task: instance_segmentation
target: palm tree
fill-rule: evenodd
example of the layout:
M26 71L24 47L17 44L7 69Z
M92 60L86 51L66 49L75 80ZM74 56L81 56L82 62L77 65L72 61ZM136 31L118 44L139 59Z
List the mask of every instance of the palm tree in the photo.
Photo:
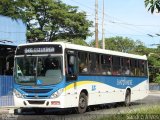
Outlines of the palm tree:
M150 10L152 14L156 9L156 13L157 11L159 14L160 10L160 0L145 0L145 7L147 7L149 12Z

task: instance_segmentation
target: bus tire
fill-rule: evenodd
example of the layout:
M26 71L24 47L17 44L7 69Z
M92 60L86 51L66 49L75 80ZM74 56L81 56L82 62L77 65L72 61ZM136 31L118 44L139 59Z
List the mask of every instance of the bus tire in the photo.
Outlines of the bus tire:
M20 108L16 109L14 109L14 113L15 115L19 115L22 114L22 109Z
M77 113L81 114L86 112L88 104L88 96L83 92L81 93L80 93L78 106L77 111Z
M125 99L124 105L126 106L130 106L131 98L131 92L128 90L126 90Z

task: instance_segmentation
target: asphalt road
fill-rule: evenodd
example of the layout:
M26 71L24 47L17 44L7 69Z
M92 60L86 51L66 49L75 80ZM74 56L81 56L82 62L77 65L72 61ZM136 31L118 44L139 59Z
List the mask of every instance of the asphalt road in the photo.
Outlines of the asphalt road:
M0 116L1 119L2 117L2 120L9 120L7 119L16 120L95 120L98 118L99 118L112 114L116 114L125 113L130 111L134 111L137 109L142 108L146 106L150 106L160 104L160 94L155 93L151 93L149 96L142 100L138 100L138 101L132 103L130 107L126 107L121 103L116 103L104 105L94 106L89 107L88 111L86 113L82 114L76 114L75 110L71 109L67 109L62 111L63 110L57 110L57 111L50 109L46 111L43 115L41 114L35 114L35 112L30 109L28 109L24 110L24 113L19 115L9 114L4 114Z

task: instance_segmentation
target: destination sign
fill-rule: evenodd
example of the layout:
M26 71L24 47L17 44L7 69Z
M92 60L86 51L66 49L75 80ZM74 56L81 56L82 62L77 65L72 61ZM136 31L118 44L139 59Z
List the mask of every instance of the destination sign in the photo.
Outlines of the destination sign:
M62 46L60 45L27 45L25 46L20 46L17 48L16 55L31 54L61 54L62 52Z
M49 47L51 48L25 48L24 52L27 54L28 53L42 53L51 52L55 52L55 48L53 47Z

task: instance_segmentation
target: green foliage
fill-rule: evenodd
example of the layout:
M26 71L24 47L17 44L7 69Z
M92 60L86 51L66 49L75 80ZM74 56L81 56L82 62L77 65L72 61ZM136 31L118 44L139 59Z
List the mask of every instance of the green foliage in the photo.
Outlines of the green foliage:
M148 56L148 60L150 64L150 65L159 66L160 66L160 56L159 55L155 53L151 53L149 57Z
M150 82L155 82L159 81L158 78L159 80L160 66L160 52L159 45L156 49L152 49L152 50L148 56L148 60L150 75Z
M72 43L75 44L81 45L84 46L89 46L86 42L85 40L77 39L75 40L73 40Z
M157 114L158 116L160 112L160 107L159 105L156 105L152 106L148 106L137 109L133 111L129 111L126 113L114 114L108 115L99 119L96 120L124 120L129 119L129 120L133 119L131 120L141 119L143 120L148 119L148 120L152 118L157 118Z
M160 83L160 74L158 72L157 75L155 79L156 84L157 83Z
M147 48L144 44L143 46L143 43L139 43L139 45L138 43L133 51L131 51L131 53L136 54L143 55L147 55L147 56L155 50L151 48ZM138 42L137 40L136 42Z
M92 26L92 22L87 20L86 17L86 13L84 12L78 12L78 8L76 7L64 4L61 0L1 0L0 3L0 14L11 17L14 19L18 19L19 18L23 20L26 23L27 27L27 38L31 41L29 42L44 41L54 41L58 39L67 40L71 42L71 40L78 39L86 39L86 37L91 35L91 34L88 28Z
M145 0L145 7L148 7L148 12L149 10L152 14L156 9L158 13L159 11L160 13L160 0Z
M135 47L135 42L132 40L126 37L126 38L121 37L117 36L118 37L113 37L108 39L104 39L107 41L105 43L106 49L115 50L123 52L128 52L134 49Z
M105 49L113 50L123 52L132 53L136 53L134 52L138 51L138 46L143 46L143 43L139 41L136 41L136 42L133 40L129 38L125 37L126 38L119 36L115 36L117 37L106 38L105 41ZM95 41L92 41L90 45L91 46L95 46ZM100 39L99 43L101 46L102 41Z

